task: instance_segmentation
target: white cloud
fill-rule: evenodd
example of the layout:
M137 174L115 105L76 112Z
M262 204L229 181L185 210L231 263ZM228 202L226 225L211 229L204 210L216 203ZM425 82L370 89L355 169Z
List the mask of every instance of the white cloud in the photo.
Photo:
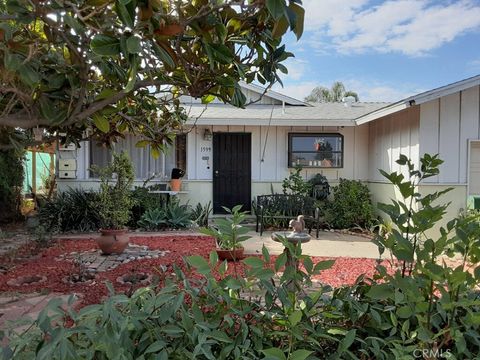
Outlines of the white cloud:
M298 58L289 58L282 64L286 66L288 70L288 74L280 74L283 81L284 80L292 80L296 81L301 79L308 69L308 62L305 60Z
M303 100L306 96L310 94L311 90L318 85L318 83L310 81L294 83L292 83L284 86L283 89L279 84L274 85L273 90L285 95L292 97L299 100Z
M368 51L385 52L398 52L413 56L421 56L467 32L480 30L480 5L477 1L463 0L452 2L424 0L409 0L387 1L372 7L372 1L364 0L354 0L347 2L340 2L332 0L319 1L315 0L306 0L304 4L306 11L305 29L311 33L306 33L307 42L313 47L319 49L332 48L341 53L356 53Z

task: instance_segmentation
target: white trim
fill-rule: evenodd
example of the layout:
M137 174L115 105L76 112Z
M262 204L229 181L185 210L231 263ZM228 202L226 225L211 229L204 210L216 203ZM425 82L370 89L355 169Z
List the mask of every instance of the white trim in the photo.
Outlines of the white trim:
M193 119L189 119L186 123L186 125L218 125L223 126L227 125L250 126L273 126L331 126L356 126L355 120L335 119L272 119L271 123L269 119L241 118L205 118L201 117L196 121Z
M257 93L261 96L264 92L266 97L267 96L279 101L284 102L290 105L303 106L313 106L308 103L294 98L277 92L269 89L270 90L265 91L265 88L254 84L248 84L244 81L240 81L239 84L242 87L246 89Z
M480 85L480 75L472 77L428 91L414 95L388 106L357 118L355 124L360 125L369 122L402 110L408 107L421 104L458 92L465 90L472 87Z
M402 102L400 103L396 103L380 109L367 114L360 117L355 120L355 124L358 126L372 121L385 116L398 112L407 108L411 106L407 103Z
M470 174L471 176L470 168L471 148L472 143L480 143L480 140L478 139L468 139L468 143L467 160L467 197L470 196Z

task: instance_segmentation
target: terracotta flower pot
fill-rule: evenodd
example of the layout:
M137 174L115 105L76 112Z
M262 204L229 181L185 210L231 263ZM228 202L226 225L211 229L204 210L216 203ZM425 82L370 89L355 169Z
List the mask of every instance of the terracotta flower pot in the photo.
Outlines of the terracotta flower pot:
M244 257L244 249L242 246L241 248L237 248L233 250L222 249L218 248L216 250L218 256L220 260L234 261L243 259Z
M170 185L171 189L171 191L180 191L181 189L182 180L180 179L171 179Z
M128 233L127 235L128 230L124 229L115 230L111 229L100 229L101 236L97 237L97 243L102 252L107 255L114 253L119 254L123 252L128 245L129 241Z

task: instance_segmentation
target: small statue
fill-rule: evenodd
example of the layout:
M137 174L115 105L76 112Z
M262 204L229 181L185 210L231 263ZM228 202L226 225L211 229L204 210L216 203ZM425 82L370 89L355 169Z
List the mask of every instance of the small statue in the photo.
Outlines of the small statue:
M289 226L294 229L293 230L294 233L304 233L305 227L304 215L299 215L297 218L297 220L292 219L289 223Z

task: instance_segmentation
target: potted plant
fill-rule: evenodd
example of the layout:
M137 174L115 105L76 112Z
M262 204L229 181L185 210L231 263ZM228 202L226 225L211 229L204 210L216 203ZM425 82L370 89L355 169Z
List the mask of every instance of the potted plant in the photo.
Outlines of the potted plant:
M126 153L113 153L113 162L108 166L103 168L93 167L93 171L97 172L100 176L101 182L99 196L96 205L100 219L100 230L101 236L97 238L97 243L104 254L118 253L122 253L128 245L128 238L126 226L130 218L130 212L133 205L133 201L131 197L131 188L134 177L134 173L131 161Z
M322 146L324 143L324 142L321 138L317 138L316 140L315 138L314 146L316 151L320 151Z
M249 229L239 224L246 218L246 212L240 212L242 205L238 205L230 209L223 207L226 212L231 215L225 218L220 218L215 220L215 226L200 229L201 233L214 237L216 241L216 251L220 260L230 260L235 261L244 258L244 248L240 243L252 237L247 235Z
M181 178L185 175L185 171L181 169L177 168L173 168L175 169L172 169L171 178L170 184L171 190L177 192L181 190L181 186L182 182Z

